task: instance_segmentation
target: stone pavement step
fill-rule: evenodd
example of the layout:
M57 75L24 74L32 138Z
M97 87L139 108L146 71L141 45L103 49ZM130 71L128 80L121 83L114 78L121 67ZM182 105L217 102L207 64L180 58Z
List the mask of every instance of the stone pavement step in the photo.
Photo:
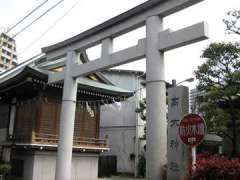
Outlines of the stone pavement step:
M100 178L97 180L146 180L142 178L137 178L123 177L117 176L113 176L109 178Z

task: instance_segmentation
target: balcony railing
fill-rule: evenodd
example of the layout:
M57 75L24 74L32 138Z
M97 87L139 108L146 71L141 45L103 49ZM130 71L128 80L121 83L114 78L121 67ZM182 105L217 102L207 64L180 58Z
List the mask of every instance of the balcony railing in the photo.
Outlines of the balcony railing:
M17 144L29 144L29 145L33 144L42 145L42 146L47 145L47 146L51 145L56 146L58 143L58 139L59 141L58 135L48 134L36 133L32 133L32 135L20 134L15 135L11 138L14 143ZM73 142L73 147L76 148L97 148L101 149L109 148L108 143L108 139L101 139L82 137L74 137Z

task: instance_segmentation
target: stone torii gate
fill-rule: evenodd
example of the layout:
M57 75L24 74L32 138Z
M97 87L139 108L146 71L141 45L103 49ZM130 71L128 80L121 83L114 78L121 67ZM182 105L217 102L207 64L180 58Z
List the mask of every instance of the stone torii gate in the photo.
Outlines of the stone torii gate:
M66 57L66 66L64 72L49 74L49 83L64 80L60 126L59 140L57 158L55 180L71 180L71 164L75 113L77 85L77 78L88 74L131 62L142 58L146 58L146 77L147 83L146 87L147 111L147 130L146 173L148 180L161 180L163 173L163 166L167 161L166 156L167 142L166 99L165 75L164 64L164 52L176 48L203 40L208 38L208 26L203 22L194 25L174 32L168 29L163 31L163 18L169 15L202 1L204 0L150 0L104 23L69 39L59 43L42 49L43 53L45 53L48 60L52 60L62 57ZM113 38L145 25L146 25L146 38L139 40L137 45L117 52L112 51ZM101 58L81 65L77 63L77 53L100 43L102 46Z

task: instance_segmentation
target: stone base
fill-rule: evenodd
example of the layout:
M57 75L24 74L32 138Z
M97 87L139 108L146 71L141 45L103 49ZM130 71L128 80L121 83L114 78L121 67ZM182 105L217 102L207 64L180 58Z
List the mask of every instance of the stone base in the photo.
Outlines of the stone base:
M18 166L22 164L22 169L23 172L19 174L19 169L21 169L21 168L18 167L18 174L20 175L14 175L18 177L17 179L28 180L54 180L55 175L56 159L56 152L40 151L33 151L31 152L16 152L12 153L12 158L18 165ZM72 166L72 180L88 180L97 179L98 173L98 154L80 153L73 153Z

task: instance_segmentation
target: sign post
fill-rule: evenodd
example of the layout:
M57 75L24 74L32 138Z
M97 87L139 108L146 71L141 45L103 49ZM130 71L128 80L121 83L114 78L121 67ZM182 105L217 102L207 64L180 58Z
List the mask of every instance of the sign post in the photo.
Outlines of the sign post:
M207 130L206 127L206 125L204 119L200 116L196 114L189 114L185 116L184 116L180 123L179 128L179 136L183 143L189 146L190 151L189 152L190 159L189 163L189 167L191 167L193 171L195 170L196 158L196 146L198 146L203 140Z

